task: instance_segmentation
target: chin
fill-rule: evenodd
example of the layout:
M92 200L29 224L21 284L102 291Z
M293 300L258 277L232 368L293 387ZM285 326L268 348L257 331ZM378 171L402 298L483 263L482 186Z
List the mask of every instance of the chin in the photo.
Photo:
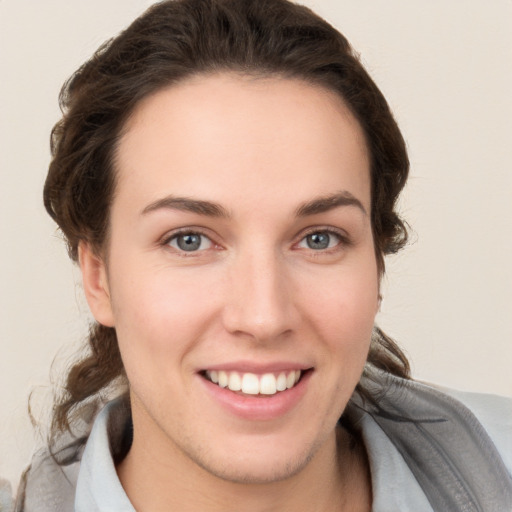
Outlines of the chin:
M210 465L207 461L197 459L196 463L209 473L225 481L238 484L268 484L285 480L301 472L308 464L313 457L313 454L305 455L301 455L289 460L262 460L261 456L256 460L251 457L247 457L242 460L232 460Z
M201 453L188 453L189 458L193 460L197 465L210 474L227 482L242 484L267 484L282 481L292 477L306 468L323 443L298 443L294 446L283 442L280 447L273 443L268 443L263 439L262 442L253 442L250 449L242 447L233 447L220 450L220 446Z

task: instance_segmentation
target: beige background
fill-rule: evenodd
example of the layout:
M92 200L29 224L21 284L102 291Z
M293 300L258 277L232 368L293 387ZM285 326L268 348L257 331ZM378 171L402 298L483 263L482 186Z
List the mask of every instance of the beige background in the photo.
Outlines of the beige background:
M512 2L508 0L349 0L305 0L335 25L351 40L394 109L411 151L412 176L401 206L404 214L414 228L413 243L405 252L389 261L380 325L400 342L411 358L415 377L462 389L512 395L512 170ZM56 96L63 81L107 38L122 28L152 2L145 0L0 0L0 346L0 475L16 482L40 437L33 432L27 413L27 395L34 389L35 416L44 418L51 403L50 366L54 380L72 356L87 327L87 316L79 283L54 226L42 209L41 191L49 158L49 131L59 115Z

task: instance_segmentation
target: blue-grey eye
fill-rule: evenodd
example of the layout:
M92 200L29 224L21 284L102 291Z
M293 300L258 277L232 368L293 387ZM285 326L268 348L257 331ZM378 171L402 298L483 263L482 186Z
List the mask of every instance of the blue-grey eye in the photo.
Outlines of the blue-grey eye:
M299 247L312 249L313 250L323 250L331 248L339 244L340 240L340 237L334 233L325 231L319 231L308 234L300 243Z
M174 248L182 251L191 252L202 250L210 248L212 244L208 237L205 236L198 233L184 233L182 234L177 234L170 240L169 245Z

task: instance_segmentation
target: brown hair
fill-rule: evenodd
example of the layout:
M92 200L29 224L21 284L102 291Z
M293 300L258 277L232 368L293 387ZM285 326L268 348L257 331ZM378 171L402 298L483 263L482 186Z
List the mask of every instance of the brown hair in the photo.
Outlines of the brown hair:
M381 275L384 270L384 255L396 252L406 243L407 230L395 210L396 200L407 179L409 164L404 140L383 96L363 67L345 37L307 8L282 0L171 0L155 4L118 36L105 44L70 78L61 91L60 100L63 116L53 129L51 140L52 159L44 189L44 203L48 212L60 227L67 241L70 257L77 262L79 241L88 241L100 254L108 236L109 210L115 187L115 156L118 139L127 118L141 99L156 91L193 75L229 70L244 74L271 75L305 80L337 92L358 120L364 131L371 159L372 212L371 216L377 262ZM70 369L63 395L57 399L52 426L54 434L69 428L81 406L111 387L126 380L117 342L115 329L96 324L91 327L88 354ZM367 362L401 377L409 377L409 366L406 358L393 341L376 327Z

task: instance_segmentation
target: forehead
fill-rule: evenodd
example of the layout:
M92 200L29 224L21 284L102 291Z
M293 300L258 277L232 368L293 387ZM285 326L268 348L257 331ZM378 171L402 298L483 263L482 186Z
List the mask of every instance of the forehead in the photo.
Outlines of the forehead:
M211 198L222 203L233 199L233 194L255 204L275 198L282 205L307 201L309 197L329 194L340 189L347 190L357 197L370 210L369 158L364 136L360 125L337 94L324 88L295 79L246 77L226 73L216 75L198 76L155 93L141 102L127 121L117 150L118 194L131 195L132 200L155 201L158 195L171 194Z

